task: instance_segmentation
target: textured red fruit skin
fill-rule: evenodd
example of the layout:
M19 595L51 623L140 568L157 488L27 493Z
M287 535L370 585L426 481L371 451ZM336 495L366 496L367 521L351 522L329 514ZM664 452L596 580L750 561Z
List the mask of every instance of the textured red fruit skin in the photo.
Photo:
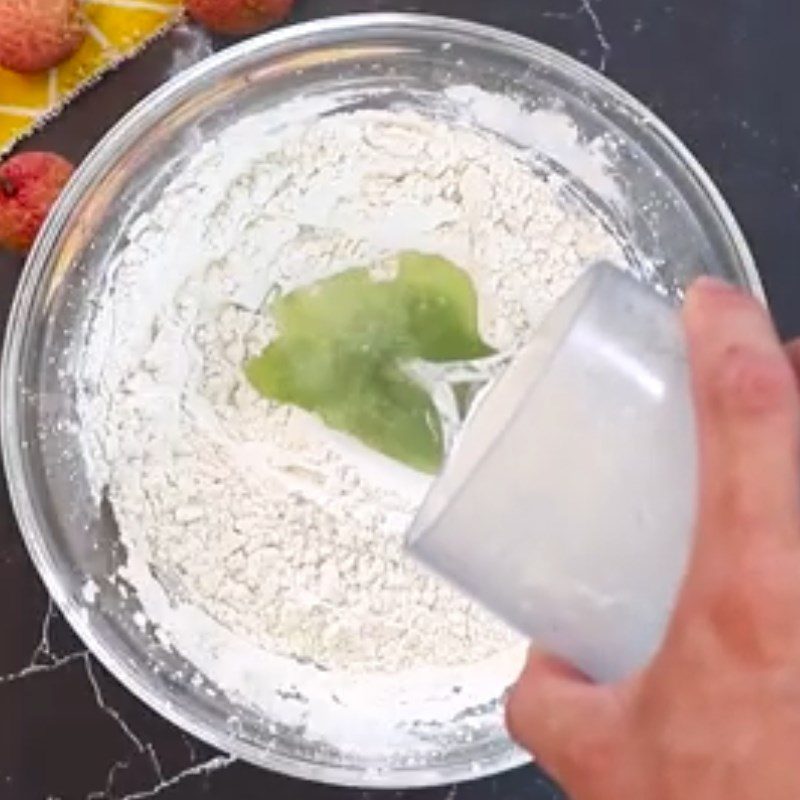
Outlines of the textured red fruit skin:
M79 0L0 0L0 65L10 70L24 73L41 71L56 65L72 55L80 46L86 36L86 27Z
M40 227L57 197L73 172L73 167L67 160L56 154L43 152L26 152L15 156L0 165L0 246L16 250L25 251L31 246Z
M186 8L191 16L210 30L219 33L231 35L243 35L256 32L281 21L288 15L295 0L186 0Z

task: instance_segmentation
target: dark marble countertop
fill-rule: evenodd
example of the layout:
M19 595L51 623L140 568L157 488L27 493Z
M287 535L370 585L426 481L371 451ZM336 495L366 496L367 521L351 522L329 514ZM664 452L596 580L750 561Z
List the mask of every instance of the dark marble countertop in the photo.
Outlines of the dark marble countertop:
M796 77L800 72L800 5L794 0L585 0L298 0L294 20L353 11L419 11L466 17L523 33L557 47L606 73L645 102L671 126L696 154L730 202L752 246L780 329L787 336L800 333L800 116ZM223 756L162 720L121 687L85 650L47 597L21 543L4 484L0 488L0 800L136 800L263 800L268 797L307 800L369 800L381 793L398 800L553 800L562 796L534 767L462 786L418 791L374 793L318 786L258 770ZM174 70L226 43L205 41L178 29L89 91L24 146L55 149L79 160L121 114ZM5 319L22 261L0 253L0 312Z

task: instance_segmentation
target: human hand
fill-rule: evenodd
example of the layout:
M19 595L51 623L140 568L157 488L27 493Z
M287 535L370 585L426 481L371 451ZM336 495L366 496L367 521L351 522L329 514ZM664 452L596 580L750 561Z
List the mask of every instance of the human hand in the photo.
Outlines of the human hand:
M511 735L530 751L575 800L796 800L800 797L800 397L793 362L800 364L800 346L782 348L766 312L755 300L714 280L702 278L690 289L684 309L698 427L701 487L693 556L664 644L648 668L618 685L596 686L562 661L533 652L521 677L508 698L507 719Z

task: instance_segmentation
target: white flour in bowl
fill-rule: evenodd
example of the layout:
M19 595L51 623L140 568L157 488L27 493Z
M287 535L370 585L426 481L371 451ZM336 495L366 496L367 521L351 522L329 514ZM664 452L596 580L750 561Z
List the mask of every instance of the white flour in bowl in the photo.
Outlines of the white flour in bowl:
M517 149L487 134L402 111L359 111L275 127L274 112L239 122L203 148L168 186L155 206L132 223L94 320L83 362L81 407L87 457L96 490L106 490L129 558L121 575L138 593L146 618L215 685L277 719L304 725L313 737L372 751L404 746L385 731L417 719L451 721L468 708L497 699L520 665L521 645L511 633L407 559L401 541L430 480L326 429L307 413L262 399L247 383L241 365L270 341L274 330L266 309L272 296L350 267L373 264L386 271L398 250L413 249L445 255L471 274L480 295L482 336L501 351L516 348L585 265L598 258L623 261L615 237L553 176L542 175ZM276 697L276 686L299 688L305 701L289 712Z

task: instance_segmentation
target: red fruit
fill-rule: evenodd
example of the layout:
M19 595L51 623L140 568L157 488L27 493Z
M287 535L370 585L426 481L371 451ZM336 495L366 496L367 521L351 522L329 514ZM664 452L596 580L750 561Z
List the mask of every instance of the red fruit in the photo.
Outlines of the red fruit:
M44 152L26 152L15 156L0 165L0 246L23 251L29 248L55 200L73 172L73 167L67 160L56 154Z
M256 32L281 21L288 15L295 0L186 0L186 8L191 16L210 30L219 33L233 35L243 35Z
M80 46L86 35L85 19L81 11L80 0L0 0L0 65L14 71L26 73L44 70L56 65L72 55Z

